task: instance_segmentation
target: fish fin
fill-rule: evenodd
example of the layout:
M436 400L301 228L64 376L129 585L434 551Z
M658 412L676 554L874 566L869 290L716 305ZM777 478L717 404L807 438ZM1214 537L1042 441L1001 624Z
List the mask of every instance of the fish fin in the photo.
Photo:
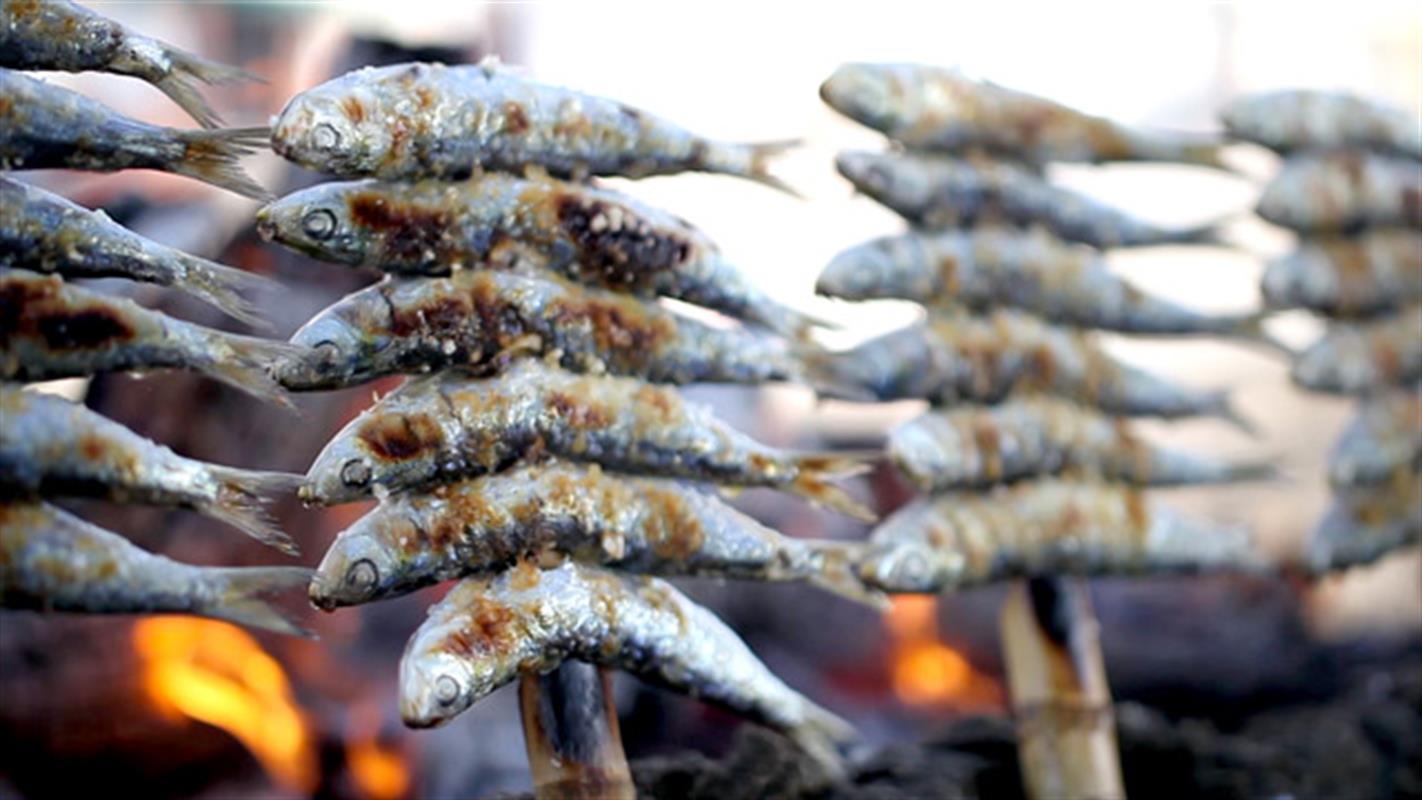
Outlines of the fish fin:
M253 471L209 464L208 469L220 484L216 502L202 509L212 516L230 524L257 540L290 555L299 555L299 548L287 534L277 528L264 507L272 495L294 493L303 480L303 476L286 473Z
M883 593L867 586L858 577L857 566L864 552L864 544L860 542L801 540L810 555L801 565L796 565L807 582L823 590L883 612L887 611L890 606L887 596Z
M773 174L769 168L770 162L786 152L801 145L801 139L751 143L743 145L749 152L748 169L743 176L759 183L779 190L799 199L805 199L804 195L782 179Z
M278 567L248 567L206 568L206 572L219 584L220 592L218 598L208 607L197 609L199 613L247 626L314 639L314 634L296 623L289 615L267 600L271 595L309 585L314 573L306 567Z
M844 719L807 701L806 718L802 724L787 731L787 736L820 767L831 782L837 782L845 776L845 764L836 743L852 740L855 736L854 728Z
M251 127L180 131L178 135L185 148L184 154L177 162L170 165L174 171L250 198L265 201L272 199L270 194L240 167L237 160L268 146L270 133L267 127Z
M215 339L215 351L203 366L203 371L212 377L262 399L270 401L289 409L294 408L284 389L272 374L272 368L290 359L296 358L304 351L303 347L291 343L212 331L208 331Z
M829 482L828 477L843 477L866 471L870 465L861 455L835 453L831 454L807 454L796 456L795 461L798 468L798 474L790 486L790 490L815 503L868 523L876 522L878 518L874 512L850 496L844 489Z
M231 316L254 328L265 331L273 330L271 323L262 317L253 303L245 298L241 293L276 287L276 282L256 274L186 254L180 253L186 280L176 286L197 296Z

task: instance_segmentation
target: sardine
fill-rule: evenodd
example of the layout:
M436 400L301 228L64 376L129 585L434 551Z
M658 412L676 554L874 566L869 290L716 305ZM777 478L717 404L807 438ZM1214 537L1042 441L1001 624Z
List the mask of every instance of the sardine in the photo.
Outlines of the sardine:
M5 0L0 6L0 67L23 70L101 71L140 78L162 91L204 127L214 127L221 120L197 91L196 83L224 84L255 80L252 75L240 69L212 62L163 42L140 35L117 22L66 0Z
M821 368L836 373L838 383L854 386L882 400L925 399L940 406L963 402L996 403L1013 393L1034 391L1070 399L1114 415L1172 418L1191 416L1221 417L1249 432L1252 426L1233 409L1225 392L1206 392L1177 385L1148 372L1118 362L1105 353L1089 332L1050 326L1024 313L1000 310L989 314L931 314L928 320L871 339L854 348L827 356L829 364Z
M788 335L802 335L813 323L809 318L768 298L728 262L708 236L680 219L613 191L546 178L520 178L500 173L484 173L462 182L423 181L414 183L342 182L319 184L273 202L258 212L258 231L265 237L317 258L404 274L442 276L462 267L509 270L548 269L583 284L649 297L667 296L698 304Z
M845 63L820 86L820 97L836 111L880 132L909 149L958 153L975 147L1034 162L1168 161L1195 164L1222 169L1219 144L1203 139L1142 130L1082 112L1044 98L971 78L954 69L912 64Z
M1219 115L1231 137L1256 143L1282 153L1298 150L1355 149L1390 152L1422 159L1422 132L1415 115L1400 108L1345 92L1310 90L1283 90L1246 95L1231 102Z
M1060 324L1132 333L1229 336L1284 349L1261 329L1259 314L1207 315L1145 292L1113 273L1096 250L1064 242L1039 230L1029 232L999 229L980 229L968 231L914 232L877 238L845 250L832 259L821 274L816 287L820 294L852 300L895 298L913 300L926 305L963 306L981 311L1001 306L1019 308Z
M24 270L0 270L0 379L25 382L90 375L96 372L174 368L196 371L258 397L289 406L289 402L267 371L270 365L294 359L299 351L293 345L222 332L164 315L125 299L98 294L66 283L54 275L46 276Z
M570 658L622 669L648 681L703 700L785 733L831 772L840 769L835 743L853 737L850 725L782 683L722 621L663 581L649 577L628 577L571 563L545 572L526 565L487 581L465 579L438 603L408 643L400 663L400 711L406 725L423 728L443 724L521 674L548 672Z
M1361 231L1354 236L1326 236L1304 239L1293 252L1270 263L1262 281L1262 290L1266 303L1273 308L1304 308L1336 317L1365 317L1394 310L1406 304L1422 302L1422 233L1400 229L1379 228Z
M721 382L754 384L770 381L806 383L835 394L829 378L807 367L801 356L817 351L810 343L793 343L767 332L739 327L714 327L644 300L575 285L550 274L540 278L512 273L462 270L447 278L392 279L346 296L315 316L292 336L291 343L301 348L300 355L279 368L277 376L289 390L311 390L351 386L388 374L418 374L456 366L477 369L490 369L514 354L544 355L573 370L631 375L662 383Z
M1129 420L1111 417L1066 400L1042 396L1011 398L997 406L969 406L932 411L897 426L888 436L887 456L912 483L925 492L981 488L1036 476L1061 474L1082 475L1143 486L1224 483L1270 479L1276 471L1264 462L1230 462L1156 446L1138 436Z
M1422 381L1422 304L1412 304L1389 316L1354 324L1336 323L1316 342L1301 353L1292 365L1291 376L1296 385L1315 391L1343 394L1366 394L1396 386L1410 386Z
M1396 479L1399 474L1422 474L1422 389L1414 388L1378 394L1361 400L1356 415L1336 444L1330 456L1328 468L1330 483L1337 488L1383 484Z
M735 175L784 189L785 185L768 172L768 161L794 143L732 144L705 139L647 113L618 102L536 82L488 61L478 65L448 66L441 64L411 63L356 70L305 91L290 100L272 125L272 148L301 166L341 177L376 177L395 180L420 178L465 179L481 169L520 173L533 164L556 176L580 178L590 175L637 177L695 171Z
M1361 228L1395 226L1414 228L1422 227L1422 163L1414 160L1353 151L1338 151L1290 156L1263 191L1256 207L1258 216L1277 225L1299 231L1352 233Z
M676 390L622 377L575 375L530 359L521 359L497 377L477 381L453 372L407 383L352 420L317 457L300 492L304 500L327 505L364 499L374 494L421 488L498 471L541 454L600 464L606 469L732 485L780 488L864 519L873 515L826 479L861 468L855 456L794 453L763 445L715 418L709 407L684 402Z
M862 192L902 216L912 224L933 229L965 227L997 223L1022 227L1041 226L1063 239L1101 247L1134 246L1215 241L1216 231L1213 225L1182 229L1162 228L1074 192L1051 185L1030 171L1006 162L956 159L906 153L879 153L853 151L840 153L835 162L840 173Z
M237 160L265 144L267 128L183 130L153 125L123 116L110 108L77 93L12 71L0 69L0 170L62 168L107 172L133 168L153 169L191 177L247 197L263 199L267 193L240 168Z
M1305 554L1305 566L1316 574L1374 563L1395 550L1422 541L1422 475L1398 473L1394 479L1380 485L1352 487L1335 494L1334 502L1307 542Z
M997 488L988 494L952 493L916 500L890 516L874 530L859 574L870 585L889 592L938 592L1019 577L1055 574L1130 574L1221 569L1257 570L1262 567L1247 529L1199 521L1150 504L1141 489L1101 483L1046 480Z
M258 327L269 327L242 293L272 286L272 282L257 275L202 259L152 241L116 223L101 211L91 211L42 189L0 177L0 267L15 267L82 278L119 277L167 286L189 292L248 324Z
M0 384L0 493L9 495L99 497L115 501L190 508L230 524L260 541L294 555L298 550L289 537L278 529L263 508L265 498L277 492L295 491L301 476L239 469L187 459L76 403L54 396Z
M0 504L0 604L7 608L94 613L137 613L160 612L189 613L290 634L307 635L303 630L267 600L272 595L308 584L312 570L298 567L248 567L224 568L189 565L144 551L117 534L104 530L47 503Z
M715 492L676 481L604 473L599 466L550 461L438 488L428 494L394 494L335 538L322 560L309 590L313 604L326 610L398 596L438 582L473 575L494 575L527 558L543 562L567 559L642 574L669 576L687 575L771 581L804 580L857 601L878 605L883 601L868 594L851 570L858 550L852 543L806 541L785 537L726 504Z

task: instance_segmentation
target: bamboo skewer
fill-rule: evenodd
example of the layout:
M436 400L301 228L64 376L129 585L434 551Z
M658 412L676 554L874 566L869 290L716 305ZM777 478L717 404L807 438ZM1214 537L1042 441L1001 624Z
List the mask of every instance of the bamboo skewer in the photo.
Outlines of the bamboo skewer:
M1037 578L1016 583L1008 593L999 624L1013 711L1016 718L1020 764L1027 795L1038 800L1123 800L1125 796L1111 700L1098 638L1098 625L1082 580L1057 578Z
M588 800L635 800L636 792L622 746L618 719L607 672L599 667L576 661L568 661L552 672L544 675L524 675L519 683L519 699L527 755L533 779L534 795L539 800L563 800L584 798Z

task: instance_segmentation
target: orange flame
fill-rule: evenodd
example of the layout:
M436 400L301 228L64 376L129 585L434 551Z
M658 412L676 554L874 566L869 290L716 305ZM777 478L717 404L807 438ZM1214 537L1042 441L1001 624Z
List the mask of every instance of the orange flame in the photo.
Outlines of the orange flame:
M886 620L893 643L891 650L891 679L894 692L901 702L913 706L979 706L1000 703L1001 696L996 682L977 672L962 655L938 639L936 623L936 598L928 595L898 595L893 598L893 604Z
M350 742L346 751L347 763L352 777L361 791L362 796L368 800L395 800L407 796L411 777L402 752L383 746L377 739L369 738Z
M133 629L133 643L144 665L143 683L156 707L173 717L194 719L225 730L244 744L277 784L288 789L308 793L318 784L318 763L310 725L293 700L291 687L281 666L245 631L226 623L192 617L166 616L140 620Z

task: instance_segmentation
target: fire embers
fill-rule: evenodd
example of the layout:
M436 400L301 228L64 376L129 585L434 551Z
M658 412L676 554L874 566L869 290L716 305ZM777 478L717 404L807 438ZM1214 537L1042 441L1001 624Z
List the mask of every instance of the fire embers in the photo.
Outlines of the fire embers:
M1263 463L1230 463L1155 447L1138 437L1127 417L1219 417L1248 428L1222 393L1194 390L1118 362L1083 328L1138 333L1235 337L1279 347L1260 330L1261 314L1208 315L1144 293L1110 273L1096 247L1209 241L1212 229L1164 229L1051 186L1040 174L1046 161L1158 160L1220 166L1215 143L1144 133L1037 98L930 67L856 64L843 66L822 86L821 95L835 109L888 135L908 152L841 154L836 165L856 188L905 217L916 229L850 248L829 263L816 285L820 293L848 300L891 298L916 301L929 308L929 319L834 355L839 381L882 399L921 398L940 408L901 426L889 436L888 455L915 486L934 495L898 512L875 531L859 573L869 584L886 591L931 592L1007 578L1051 574L1255 567L1247 536L1235 529L1190 521L1148 503L1139 487L1261 479L1273 474Z
M1313 533L1303 560L1316 573L1371 562L1422 537L1422 361L1422 160L1422 147L1414 118L1404 111L1347 94L1290 90L1240 98L1221 114L1231 133L1275 150L1287 157L1275 179L1265 188L1256 210L1261 217L1298 233L1296 250L1270 263L1261 288L1270 307L1307 309L1327 319L1326 333L1296 357L1291 373L1294 383L1307 390L1360 397L1357 414L1331 454L1328 477L1337 501Z
M297 547L272 522L263 508L272 495L293 490L298 476L239 469L188 459L68 400L7 382L0 393L0 600L5 607L99 613L186 612L294 634L301 631L269 599L308 580L310 571L293 567L218 568L178 563L139 548L46 502L54 498L81 497L195 510L293 555ZM113 371L181 369L198 372L264 399L287 402L267 371L278 357L291 357L291 345L213 330L70 284L60 277L121 277L187 290L245 321L260 322L245 292L261 284L257 277L159 245L61 197L0 177L0 381L33 382ZM255 197L262 192L235 164L256 135L250 130L178 131L129 120L79 94L0 68L0 164L5 168L65 167L104 171L146 166L188 175ZM155 42L69 4L7 4L2 16L3 64L9 68L70 70L105 69L153 81L207 126L215 120L188 80L221 81L241 74Z
M848 726L778 680L723 623L651 575L806 582L878 607L884 600L858 580L856 545L788 539L728 506L715 487L774 487L862 519L873 515L832 481L863 469L853 457L791 452L762 445L682 398L672 385L706 381L747 384L784 380L834 390L829 359L803 338L812 320L771 301L735 270L705 235L678 218L607 189L547 176L632 175L701 169L765 180L763 149L719 146L617 104L534 84L493 67L405 66L349 74L291 100L273 136L283 156L337 175L383 179L319 185L274 202L258 215L262 235L313 257L391 272L384 282L344 298L311 320L292 340L307 353L277 371L286 387L308 390L348 386L390 374L417 374L338 432L312 464L300 494L309 503L330 504L376 497L380 505L337 537L310 586L311 601L326 610L393 597L442 581L462 579L413 636L401 662L401 716L414 728L444 723L502 684L575 659L621 668L787 732L830 771ZM657 304L658 297L676 298L739 319L733 327L705 325ZM501 127L459 128L469 105L486 105L504 121ZM391 120L397 108L415 150L370 133ZM425 139L464 146L423 147Z

